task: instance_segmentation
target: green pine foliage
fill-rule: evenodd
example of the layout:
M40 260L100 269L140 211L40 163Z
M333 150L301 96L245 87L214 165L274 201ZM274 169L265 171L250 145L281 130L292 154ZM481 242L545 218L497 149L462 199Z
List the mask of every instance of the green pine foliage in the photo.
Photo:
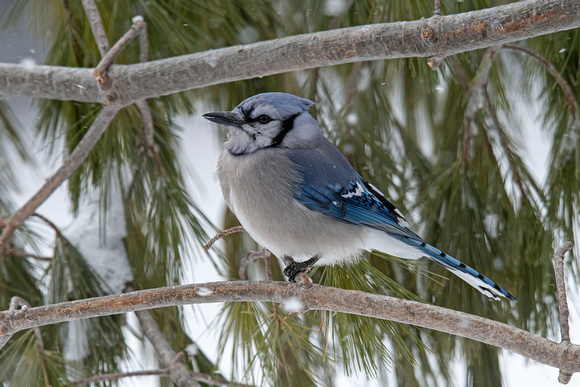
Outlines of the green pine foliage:
M310 274L315 283L426 302L502 321L543 336L557 334L557 308L552 262L553 249L564 239L575 239L580 205L580 143L577 81L580 77L579 32L574 29L518 43L553 64L574 95L572 106L559 85L540 62L520 52L500 48L494 57L486 86L492 112L482 100L470 128L464 127L465 109L480 71L484 51L467 52L445 59L436 73L420 58L356 63L271 76L178 93L147 101L152 113L158 164L144 144L141 114L135 105L121 110L82 166L68 179L68 192L75 214L82 213L85 200L98 191L104 219L113 187L121 187L126 228L125 245L135 290L180 284L184 270L196 270L197 265L214 265L225 280L240 280L238 269L243 256L260 248L245 234L228 235L223 248L213 255L202 253L200 248L217 230L239 225L232 213L226 210L223 225L212 225L206 216L203 199L196 202L188 192L179 153L180 128L175 124L176 116L196 114L200 102L214 110L228 110L253 93L284 90L316 101L313 111L325 133L362 175L385 193L404 214L414 230L427 241L485 274L517 296L519 303L492 302L431 261L410 262L381 254L367 254L353 266L319 267ZM460 385L504 385L498 349L438 332L365 317L326 312L289 313L282 304L240 302L225 304L211 327L219 337L215 363L201 349L186 362L196 371L216 375L221 364L233 364L228 380L257 385L302 386L333 385L337 372L385 382L391 373L399 386L451 385L450 362L462 358L467 378ZM110 43L115 43L130 27L133 16L142 15L147 24L151 60L316 31L382 22L414 20L433 15L433 1L344 1L339 9L330 9L324 1L125 0L96 1ZM42 356L32 330L14 336L0 354L0 381L14 386L57 385L83 377L114 372L134 357L125 344L129 333L122 316L86 320L73 326L78 339L85 343L86 355L76 362L65 361L65 349L73 328L71 323L41 328L46 350ZM16 232L11 246L23 250L50 245L55 252L49 265L8 252L0 257L0 307L5 311L12 296L21 296L33 306L111 293L83 256L60 234L52 245L27 224ZM24 15L32 32L45 40L49 48L45 64L75 67L95 67L101 58L80 0L20 0L0 21L7 31ZM64 149L63 158L71 154L101 110L101 106L70 101L37 100L37 140L50 149ZM12 195L19 187L14 165L30 159L18 133L20 125L6 103L0 99L0 217L4 219L14 210ZM516 118L517 105L540 99L537 121L542 122L550 152L545 180L537 181L525 158L524 140L527 130ZM182 308L165 308L151 312L176 353L193 343ZM444 15L492 7L504 2L443 0ZM138 63L140 46L134 40L117 59L118 64ZM249 280L266 279L264 261L250 262L245 273ZM279 260L271 258L273 280L284 280ZM577 258L568 266L578 274Z

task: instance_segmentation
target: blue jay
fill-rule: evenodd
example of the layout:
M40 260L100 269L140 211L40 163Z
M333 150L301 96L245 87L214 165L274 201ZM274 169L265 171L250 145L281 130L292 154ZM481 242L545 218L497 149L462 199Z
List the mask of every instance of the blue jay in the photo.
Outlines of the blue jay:
M497 300L503 297L516 301L511 294L491 280L465 264L428 244L410 229L402 214L385 197L377 188L362 178L334 145L324 137L316 120L307 112L314 102L290 94L273 92L255 95L242 102L230 112L213 112L202 115L208 120L228 127L228 137L218 161L218 176L225 200L244 228L254 240L278 257L292 263L283 271L292 282L298 273L310 270L314 264L323 265L355 260L363 250L376 250L407 259L429 258L461 278L482 293Z

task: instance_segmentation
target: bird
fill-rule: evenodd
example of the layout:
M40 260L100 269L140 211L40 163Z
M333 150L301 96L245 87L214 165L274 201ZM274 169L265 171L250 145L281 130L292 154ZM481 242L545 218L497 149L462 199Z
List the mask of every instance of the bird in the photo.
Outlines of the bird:
M363 251L379 251L406 259L428 258L441 265L485 295L496 300L503 298L516 301L510 293L479 272L428 243L411 230L403 215L385 196L380 190L360 176L343 155L323 134L317 122L307 111L315 102L291 94L279 92L269 92L251 96L231 110L203 114L204 118L227 127L228 135L217 163L217 174L226 203L244 228L255 241L288 264L283 272L293 283L299 273L307 272L315 265L331 265L341 263L354 263Z

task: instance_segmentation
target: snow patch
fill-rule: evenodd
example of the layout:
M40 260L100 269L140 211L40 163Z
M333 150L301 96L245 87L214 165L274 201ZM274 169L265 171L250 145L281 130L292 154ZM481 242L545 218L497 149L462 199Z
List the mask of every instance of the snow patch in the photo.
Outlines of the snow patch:
M205 297L210 295L214 293L209 289L204 287L199 287L195 293L202 297Z
M305 308L304 304L297 298L293 297L285 300L282 304L282 308L287 312L297 312L301 311L305 309Z
M32 70L37 64L34 58L30 57L25 57L20 60L19 64L27 70Z

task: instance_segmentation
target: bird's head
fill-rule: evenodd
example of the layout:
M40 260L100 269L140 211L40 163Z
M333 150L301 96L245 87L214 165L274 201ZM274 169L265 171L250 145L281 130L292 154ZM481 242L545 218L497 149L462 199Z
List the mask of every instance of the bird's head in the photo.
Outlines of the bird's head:
M285 148L314 148L319 144L322 133L316 121L306 110L315 103L309 100L285 93L271 92L256 95L247 99L234 108L231 112L217 112L207 113L202 116L213 122L227 126L229 135L224 147L233 155L248 154L266 148L278 147Z

